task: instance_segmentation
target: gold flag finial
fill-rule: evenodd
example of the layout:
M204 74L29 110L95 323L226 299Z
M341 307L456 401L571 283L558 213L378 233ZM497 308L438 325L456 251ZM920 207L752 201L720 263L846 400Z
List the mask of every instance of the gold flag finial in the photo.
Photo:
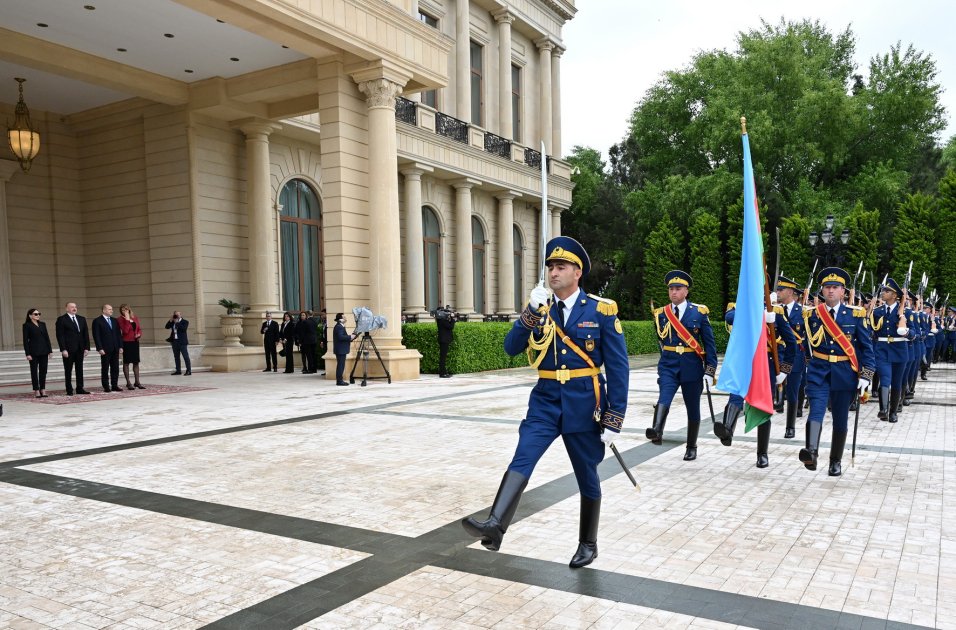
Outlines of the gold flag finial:
M746 117L741 116L740 120L742 132L742 136L747 134L746 123Z

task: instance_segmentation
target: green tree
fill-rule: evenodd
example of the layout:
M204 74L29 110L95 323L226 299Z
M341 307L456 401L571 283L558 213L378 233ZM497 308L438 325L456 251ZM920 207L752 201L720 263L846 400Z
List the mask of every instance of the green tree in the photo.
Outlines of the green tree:
M848 272L854 273L862 260L864 269L871 274L877 271L879 239L879 212L875 210L869 211L865 210L862 203L857 203L844 222L844 225L850 230L850 240L846 247L846 263ZM861 285L860 289L868 291L869 285L879 282L882 278L866 282L866 287Z
M956 134L952 135L942 150L941 162L945 170L956 170Z
M891 271L893 276L902 286L911 260L913 261L911 290L915 291L924 271L930 278L930 284L934 282L936 275L936 267L937 253L933 236L933 223L934 199L921 193L909 194L898 208L894 234L895 246Z
M781 264L781 273L792 279L802 286L806 281L812 267L811 253L808 247L810 225L806 218L799 214L794 214L783 219L780 230Z
M647 300L653 300L656 307L668 303L668 292L664 281L666 273L681 266L683 258L682 240L675 224L668 215L663 215L656 228L647 236L644 260L644 276L646 284L645 296Z
M739 198L736 204L726 207L725 212L726 245L725 249L726 273L727 280L726 289L726 301L736 301L736 295L738 288L742 252L743 234L743 200ZM767 217L759 200L758 201L758 208L760 212L761 232L765 262L768 258L768 248L769 240L767 232ZM773 274L772 267L767 273ZM772 258L768 264L773 265Z
M956 229L952 228L956 225L956 170L950 170L940 183L937 204L938 224L944 228L936 231L939 237L939 251L938 286L943 297L949 293L951 297L951 303L956 304Z
M723 305L723 271L720 262L723 256L721 248L719 218L706 210L696 212L691 224L689 245L691 258L690 273L694 280L694 302L706 305L717 313L721 312Z

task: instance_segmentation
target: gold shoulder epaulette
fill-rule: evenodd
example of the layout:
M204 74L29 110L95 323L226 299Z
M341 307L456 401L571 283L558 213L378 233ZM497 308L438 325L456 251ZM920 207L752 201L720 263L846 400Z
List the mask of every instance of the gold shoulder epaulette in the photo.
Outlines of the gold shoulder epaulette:
M735 302L729 302L726 307L725 310L725 312L732 310L730 309L735 309Z
M785 315L785 311L783 307L784 306L776 305L772 308L774 309L774 313L782 315Z
M703 305L697 304L697 308L700 313L705 316L709 314L709 309L707 306Z
M656 317L663 313L664 309L664 307L658 307L653 310L653 315Z
M615 301L592 294L588 294L588 296L594 299L598 302L597 307L598 312L607 316L613 316L618 314L618 307Z
M857 317L862 317L866 316L866 308L858 306L852 306L853 315Z

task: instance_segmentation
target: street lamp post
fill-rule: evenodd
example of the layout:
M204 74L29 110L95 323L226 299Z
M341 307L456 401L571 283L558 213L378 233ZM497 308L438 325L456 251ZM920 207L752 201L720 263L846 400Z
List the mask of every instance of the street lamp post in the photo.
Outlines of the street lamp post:
M825 229L819 234L815 231L811 231L809 235L809 243L816 257L821 258L824 266L839 265L843 263L844 259L842 252L843 248L847 245L850 239L850 231L845 227L837 238L833 231L834 219L833 214L828 214L825 220Z

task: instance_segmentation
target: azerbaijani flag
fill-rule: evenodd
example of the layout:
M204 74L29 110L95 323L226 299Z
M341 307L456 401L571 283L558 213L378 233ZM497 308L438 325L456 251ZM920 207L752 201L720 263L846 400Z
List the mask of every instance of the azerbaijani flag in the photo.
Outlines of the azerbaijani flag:
M742 137L744 166L744 214L742 251L734 321L719 380L720 389L744 397L745 403L746 432L768 420L774 411L767 350L767 328L765 324L765 312L764 293L765 273L763 259L763 247L748 137L745 132Z

